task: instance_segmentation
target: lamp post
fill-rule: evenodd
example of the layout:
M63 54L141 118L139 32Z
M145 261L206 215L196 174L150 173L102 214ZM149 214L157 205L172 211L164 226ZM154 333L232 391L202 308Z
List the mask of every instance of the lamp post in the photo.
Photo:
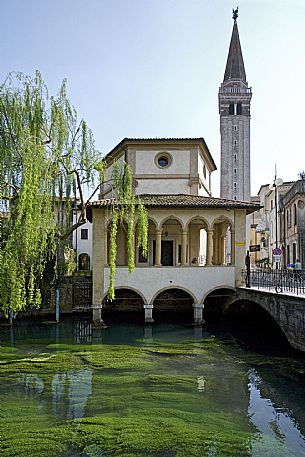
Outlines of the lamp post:
M277 190L279 186L280 186L283 184L283 180L281 178L277 178L275 172L275 177L273 183L274 184L270 184L269 187L270 190L274 190L275 194L275 244L276 250L278 247L278 190ZM276 269L278 269L278 263L276 260Z

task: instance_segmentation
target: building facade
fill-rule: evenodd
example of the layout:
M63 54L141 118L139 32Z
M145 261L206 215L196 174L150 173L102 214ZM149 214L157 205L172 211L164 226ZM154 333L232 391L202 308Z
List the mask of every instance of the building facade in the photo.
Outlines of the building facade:
M145 321L153 321L154 311L172 301L178 295L176 303L187 298L192 306L195 322L201 322L204 303L207 296L217 289L233 289L241 283L246 249L246 214L258 209L258 204L211 197L211 174L216 167L203 138L187 139L125 139L106 156L108 175L99 200L92 203L93 237L93 307L95 320L101 319L102 310L120 305L107 302L110 275L109 260L109 232L112 216L111 207L117 200L109 181L115 163L127 162L133 170L134 193L140 196L148 212L149 221L148 238L148 257L143 259L137 247L137 232L135 227L135 241L134 245L135 269L131 275L128 271L126 232L123 220L118 230L117 237L118 252L115 280L116 295L120 296L122 289L125 295L133 294L133 303L138 300L145 311ZM226 251L226 236L230 232L230 248L231 254L229 263ZM165 293L167 298L161 300Z
M299 260L303 269L305 268L305 180L297 180L290 188L280 200L279 210L280 228L280 237L283 254L283 262L285 267L289 267L290 265L294 265L297 260Z

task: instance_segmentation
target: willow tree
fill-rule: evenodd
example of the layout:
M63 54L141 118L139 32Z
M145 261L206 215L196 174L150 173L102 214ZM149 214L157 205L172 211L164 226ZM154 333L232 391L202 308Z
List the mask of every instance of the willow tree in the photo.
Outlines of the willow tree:
M10 73L0 88L0 298L0 306L6 314L11 310L16 311L41 305L40 285L47 263L58 256L71 236L72 232L87 221L88 206L104 179L105 173L105 165L95 146L92 132L83 119L78 119L77 113L67 96L65 80L56 96L49 96L47 88L38 71L33 79L20 73ZM130 171L127 165L123 164L120 169L115 166L115 175L110 178L113 182L113 188L118 198L117 204L113 205L113 221L111 233L112 264L109 297L113 297L113 280L115 268L116 246L116 227L119 220L124 216L128 223L128 247L132 243L134 219L137 208L139 212L140 237L139 241L145 253L147 246L147 215L140 201L136 202L133 192ZM72 202L77 202L81 215L75 223L70 225ZM65 223L57 224L58 209L61 203L65 211ZM130 271L134 266L133 257L129 248ZM88 190L84 193L84 185L88 185ZM59 270L55 261L55 271Z

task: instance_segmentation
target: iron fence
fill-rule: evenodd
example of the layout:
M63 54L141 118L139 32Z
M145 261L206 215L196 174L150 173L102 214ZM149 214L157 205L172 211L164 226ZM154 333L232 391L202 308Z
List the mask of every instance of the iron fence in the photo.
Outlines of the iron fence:
M92 283L75 283L73 286L73 308L75 309L79 308L86 309L86 308L90 309L92 304Z
M285 269L277 270L272 270L256 269L250 271L250 287L261 289L265 289L279 293L292 293L298 295L305 295L305 270L289 270ZM246 282L247 276L246 271L243 271L242 274L243 282L246 286Z

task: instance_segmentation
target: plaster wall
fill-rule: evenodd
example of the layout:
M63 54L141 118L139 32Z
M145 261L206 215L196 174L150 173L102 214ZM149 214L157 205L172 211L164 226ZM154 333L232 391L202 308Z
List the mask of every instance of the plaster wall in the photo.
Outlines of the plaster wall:
M208 293L217 288L224 287L235 287L235 271L234 267L228 267L215 266L211 267L173 267L137 268L130 274L127 267L117 267L115 277L115 288L130 288L138 292L143 297L145 304L152 304L155 297L160 291L170 288L181 288L187 291L193 296L195 304L201 304ZM105 268L104 285L105 294L109 287L110 268Z
M149 173L150 174L155 174L157 178L159 175L164 175L168 177L174 174L181 174L190 173L190 150L185 149L177 150L157 149L159 150L136 150L136 160L135 171L136 175ZM172 161L169 167L165 168L160 168L157 164L155 160L156 156L163 152L168 154L172 157Z
M136 195L137 194L190 194L189 178L176 178L170 179L170 176L166 176L165 175L166 179L159 179L156 182L156 178L144 179L137 179Z
M92 269L92 225L89 221L87 223L78 228L73 234L73 247L76 251L77 255L77 263L78 261L79 255L83 253L87 253L90 257L90 269ZM81 239L81 229L87 229L88 231L88 239Z

